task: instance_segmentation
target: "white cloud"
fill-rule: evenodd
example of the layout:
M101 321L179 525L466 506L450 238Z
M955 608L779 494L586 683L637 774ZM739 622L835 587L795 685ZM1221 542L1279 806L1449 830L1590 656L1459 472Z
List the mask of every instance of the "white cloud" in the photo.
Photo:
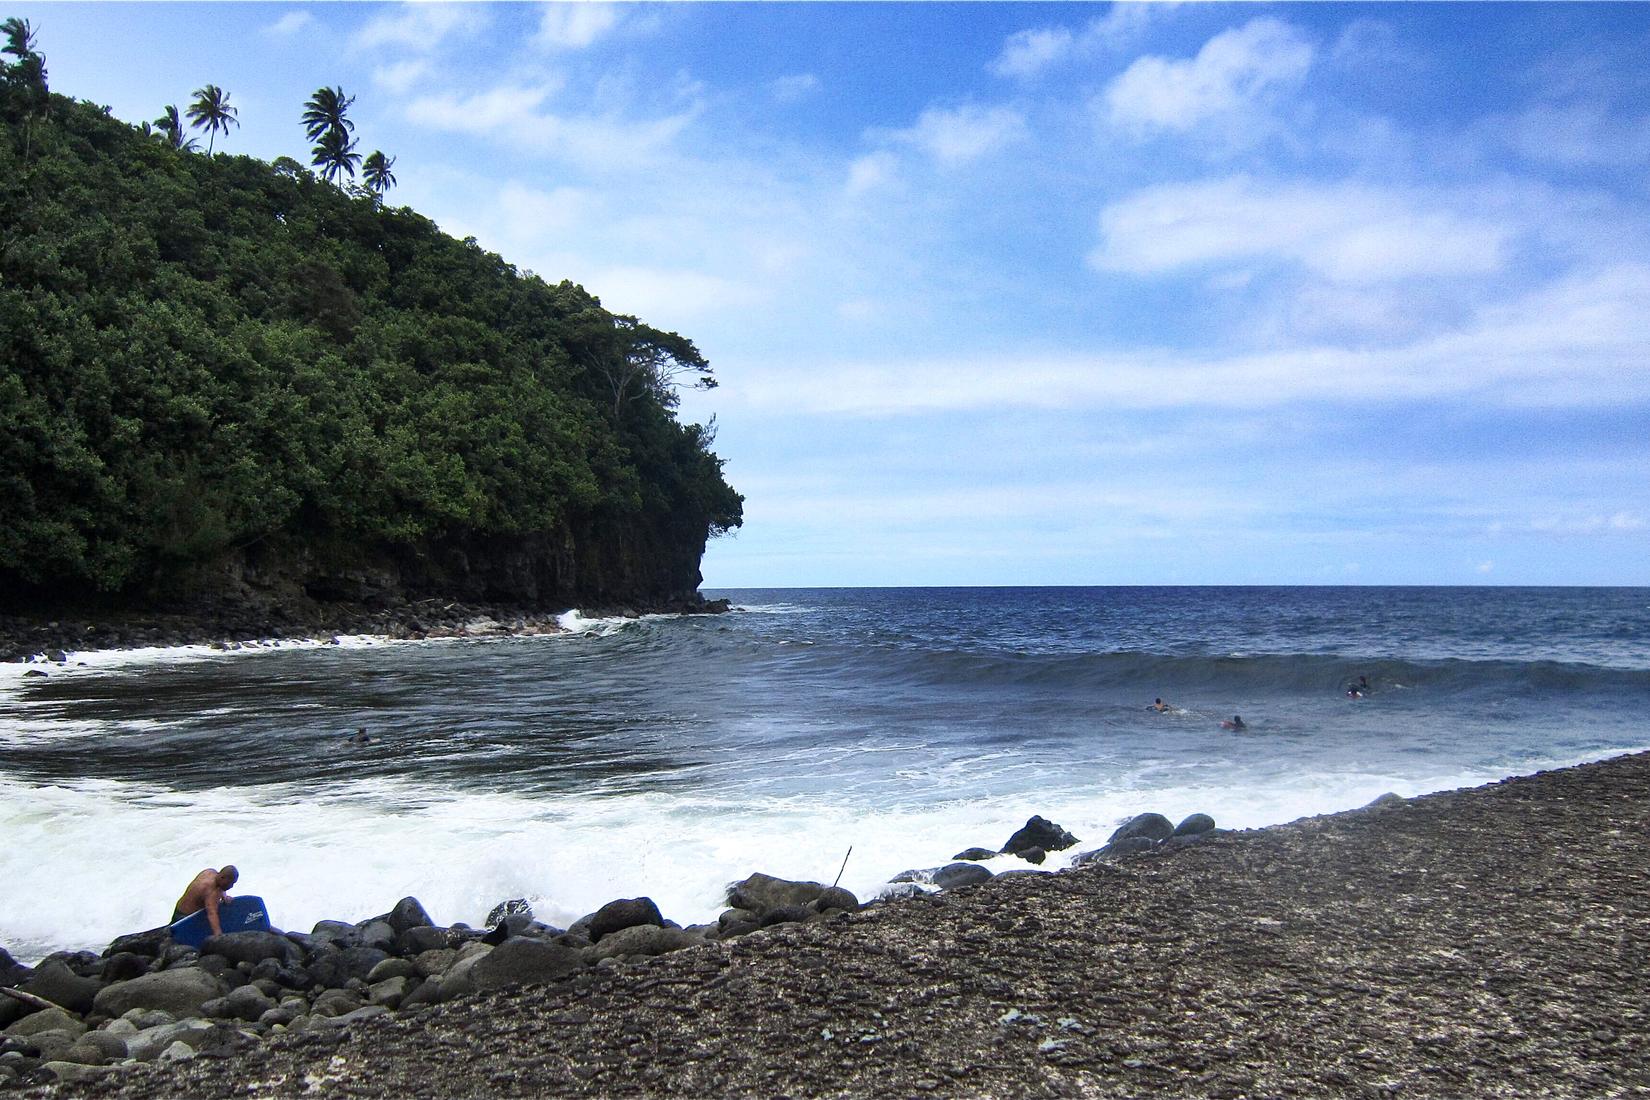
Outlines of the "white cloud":
M1505 264L1512 231L1508 226L1452 207L1437 196L1351 184L1283 183L1240 176L1221 180L1149 187L1107 207L1100 216L1101 242L1089 259L1097 269L1156 275L1191 267L1249 263L1264 259L1300 265L1320 277L1343 283L1369 283L1418 277L1480 275L1497 271Z
M498 196L499 212L504 222L505 232L514 240L529 240L549 234L561 234L577 226L598 208L599 200L589 192L574 187L560 187L547 192L531 188L516 182L508 182L501 188Z
M821 88L821 82L818 77L810 73L802 73L783 76L771 81L768 86L770 93L776 102L789 103L798 101L814 94Z
M999 76L1026 77L1033 76L1070 53L1075 39L1069 29L1061 27L1022 30L1012 35L1005 41L1003 51L990 67L991 71Z
M359 47L400 46L421 51L433 51L450 35L470 32L485 24L487 16L480 5L461 3L408 2L399 5L369 21L357 34L356 43Z
M1650 117L1622 118L1611 115L1601 104L1573 104L1565 106L1542 105L1527 110L1506 124L1506 140L1515 151L1530 160L1573 167L1613 167L1639 165L1650 161Z
M1114 411L1182 408L1263 409L1313 401L1360 404L1470 398L1480 403L1510 407L1593 408L1650 400L1650 265L1628 264L1566 277L1533 293L1481 310L1448 334L1373 349L1323 345L1230 356L1143 351L1039 357L811 364L801 371L753 372L725 400L801 413L871 416L980 410L1103 408Z
M294 10L288 12L275 22L264 28L264 33L276 37L290 37L305 29L315 25L316 21L311 13L305 10Z
M387 91L397 94L405 94L433 71L432 62L426 58L411 58L399 62L375 67L372 76L374 83Z
M577 50L587 48L614 30L621 22L621 13L615 5L594 0L575 0L575 2L555 2L544 5L539 29L534 38L534 43L543 48L557 50Z
M1275 19L1262 17L1211 38L1192 60L1172 60L1157 56L1141 57L1114 80L1103 96L1112 123L1141 134L1153 130L1187 131L1208 120L1240 112L1275 94L1295 88L1303 81L1314 60L1314 48L1293 26Z
M469 96L424 96L410 102L406 109L409 120L433 128L495 137L524 148L562 156L596 170L633 167L651 163L689 125L698 112L696 106L667 117L635 120L606 116L561 116L543 109L556 88L543 84L535 86L502 86Z
M891 153L880 151L856 159L850 166L846 190L853 197L877 188L893 180L897 171L898 159Z
M1160 2L1133 2L1111 3L1106 14L1092 21L1078 35L1064 27L1031 28L1014 33L1005 40L1002 52L988 67L995 75L1025 79L1032 78L1049 68L1072 59L1119 48L1139 36L1149 24L1177 6L1172 0Z
M670 270L644 267L614 267L596 273L583 284L601 299L605 307L613 311L640 316L659 326L681 328L693 320L707 315L751 308L763 300L763 294L755 288L707 272L681 269Z
M966 105L955 109L931 108L924 111L913 128L886 134L894 140L911 144L923 150L944 166L955 167L978 159L1025 137L1025 124L1021 115L1012 109L1002 107L984 108Z

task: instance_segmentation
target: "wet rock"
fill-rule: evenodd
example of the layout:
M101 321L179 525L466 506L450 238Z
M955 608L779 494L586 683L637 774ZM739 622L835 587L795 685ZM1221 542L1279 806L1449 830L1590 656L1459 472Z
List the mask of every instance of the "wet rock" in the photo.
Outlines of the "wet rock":
M157 928L121 936L112 941L103 953L106 958L122 953L129 953L149 958L161 957L172 943L170 926L162 926Z
M435 926L412 927L398 935L395 942L395 950L397 954L412 957L427 951L451 946L455 941L455 933L448 929Z
M829 888L817 882L786 880L756 872L742 881L729 885L725 901L729 907L746 909L759 915L784 907L805 907L818 898Z
M489 927L498 926L506 917L519 915L532 919L534 914L528 901L524 899L511 899L495 906L489 913L484 923Z
M736 908L731 908L723 911L718 917L718 925L724 928L733 923L755 923L758 914L746 909Z
M267 1011L275 1007L275 1001L256 986L249 984L233 991L220 1000L224 1010L218 1013L206 1012L207 1015L238 1019L250 1022L255 1021Z
M1215 829L1215 821L1211 816L1201 813L1194 813L1183 820L1173 831L1172 836L1179 837L1204 834Z
M387 921L378 919L361 924L360 930L360 946L388 952L395 946L397 933Z
M274 960L281 965L296 966L303 963L303 951L283 934L261 931L244 931L206 938L200 950L203 956L220 956L236 964L244 963L254 966L266 960Z
M1099 849L1080 854L1073 861L1073 866L1082 866L1100 862L1108 862L1125 857L1155 850L1159 847L1159 842L1144 836L1133 836L1114 841Z
M1035 865L1041 865L1046 859L1046 851L1040 847L1032 847L1020 851L1016 853L1020 858Z
M305 970L318 986L326 988L339 988L345 986L350 979L365 979L376 965L391 956L381 949L362 946L358 946L323 955L311 960Z
M1142 837L1154 841L1161 841L1174 834L1174 824L1162 815L1155 813L1143 813L1130 819L1117 828L1108 840L1108 845L1121 840Z
M414 962L409 959L392 957L384 960L373 967L364 980L370 985L397 977L409 977L417 974L417 968Z
M1001 853L980 847L970 847L952 856L953 861L982 861L994 858Z
M340 949L359 946L361 942L361 930L354 925L336 921L324 920L317 923L310 934L310 939L318 944L329 944Z
M315 999L311 1009L314 1015L326 1017L339 1017L364 1006L364 999L347 990L339 989L328 989Z
M1045 852L1063 850L1078 844L1077 838L1062 827L1034 814L1023 827L1012 834L1001 850L1006 853L1015 854L1030 848L1042 848Z
M808 920L811 916L815 915L815 911L804 905L788 905L770 909L760 915L756 923L760 927L769 927L775 924L801 922Z
M84 1064L63 1060L43 1062L41 1069L59 1083L70 1083L84 1081L106 1075L113 1072L112 1067Z
M856 895L844 888L838 887L828 887L813 901L809 903L808 908L820 913L839 910L844 911L858 910L860 904Z
M434 927L434 923L416 897L407 896L400 900L388 915L382 918L398 935L414 928Z
M285 966L275 959L266 959L253 967L249 975L255 982L269 981L284 989L304 991L314 987L314 979L302 968ZM272 991L266 988L264 991L273 995Z
M1389 809L1402 804L1407 800L1393 792L1386 792L1376 798L1366 805L1363 809L1370 810Z
M31 972L30 968L19 963L4 949L0 947L0 987L12 988L27 978Z
M48 958L37 967L27 981L18 988L77 1014L84 1014L92 1010L95 997L104 984L96 979L83 977L77 974L60 958Z
M981 883L994 877L991 871L975 863L953 863L935 872L931 883L942 889L949 889Z
M416 971L421 976L427 978L442 974L456 962L459 954L457 950L450 948L442 948L421 953L412 960Z
M607 903L589 917L585 929L592 942L599 944L603 937L623 929L642 925L663 926L663 918L656 904L648 896L631 899L620 899Z
M399 1006L414 986L416 979L405 976L395 976L370 984L368 992L369 1002L393 1009Z
M213 1029L213 1025L203 1019L188 1019L146 1029L126 1040L129 1056L140 1061L152 1061L158 1057L169 1047L176 1043L182 1043L192 1050L204 1043L206 1037Z
M129 980L149 972L151 965L156 961L151 957L147 957L131 952L121 952L110 956L106 959L101 979L105 983Z

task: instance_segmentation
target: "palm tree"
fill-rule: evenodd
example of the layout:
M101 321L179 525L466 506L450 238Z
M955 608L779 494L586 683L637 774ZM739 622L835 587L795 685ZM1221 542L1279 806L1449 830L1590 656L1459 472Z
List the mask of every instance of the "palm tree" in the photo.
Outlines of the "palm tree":
M315 142L329 129L353 131L354 125L346 116L348 108L352 105L355 97L345 97L341 86L336 88L323 87L317 90L306 103L302 118L307 138Z
M36 34L31 22L12 16L0 23L0 33L5 36L6 44L0 48L0 54L11 55L17 59L13 64L0 64L0 91L17 93L17 107L8 106L8 111L17 109L23 123L25 163L32 163L32 134L36 121L50 116L50 107L44 58L35 50Z
M198 142L192 137L186 136L177 105L167 105L164 115L154 120L154 126L159 136L172 148L181 152L198 152Z
M344 129L335 127L326 130L312 151L312 164L320 168L322 177L334 183L340 174L346 174L353 179L361 159L360 155L354 151L356 143L350 139Z
M36 43L36 34L29 20L12 17L0 24L0 32L7 37L7 45L0 49L0 53L9 54L17 58L19 62L23 61L34 55L34 47Z
M216 133L220 130L226 134L231 124L238 126L237 109L228 104L229 95L216 85L209 84L195 91L196 99L186 113L194 126L206 128L209 134L209 156L212 152Z
M397 182L392 170L396 158L392 157L386 158L382 151L375 151L363 161L362 172L365 185L373 193L376 202L381 200L385 192Z

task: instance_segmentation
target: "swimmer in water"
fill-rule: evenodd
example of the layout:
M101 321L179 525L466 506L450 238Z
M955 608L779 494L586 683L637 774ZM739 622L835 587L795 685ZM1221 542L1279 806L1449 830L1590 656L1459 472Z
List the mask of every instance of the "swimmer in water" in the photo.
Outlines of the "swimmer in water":
M1346 692L1348 697L1357 698L1363 697L1369 692L1370 686L1366 675L1360 675L1356 683L1349 685Z
M1230 730L1242 730L1246 729L1246 725L1240 715L1234 714L1230 720L1223 720L1221 724L1222 728Z
M1155 700L1150 709L1160 713L1167 712L1170 708L1169 704L1165 703L1159 696Z
M356 733L349 735L346 739L348 743L355 744L369 744L376 743L377 739L369 736L366 727L359 727Z

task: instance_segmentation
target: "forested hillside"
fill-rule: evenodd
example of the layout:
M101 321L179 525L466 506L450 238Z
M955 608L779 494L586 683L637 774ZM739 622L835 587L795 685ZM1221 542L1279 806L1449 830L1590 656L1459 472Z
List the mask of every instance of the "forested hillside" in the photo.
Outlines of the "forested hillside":
M693 593L707 536L740 524L742 499L723 480L709 430L674 418L676 377L713 385L709 367L689 340L607 311L579 286L522 273L471 241L456 241L411 209L388 209L367 191L345 191L294 162L198 153L49 90L39 56L12 50L0 80L0 601L17 608L92 601L135 604L197 599L305 598L371 600L415 595L530 602L657 601Z

